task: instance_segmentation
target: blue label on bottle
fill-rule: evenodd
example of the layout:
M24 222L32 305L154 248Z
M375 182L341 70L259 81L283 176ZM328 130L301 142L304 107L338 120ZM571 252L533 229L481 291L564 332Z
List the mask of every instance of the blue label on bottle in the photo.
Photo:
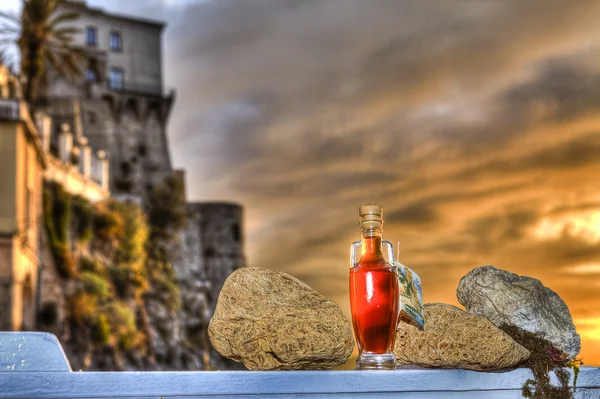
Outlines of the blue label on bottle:
M393 265L398 279L400 291L400 320L416 327L423 331L424 328L424 309L422 295L422 289L420 277L412 270L406 266L394 260Z

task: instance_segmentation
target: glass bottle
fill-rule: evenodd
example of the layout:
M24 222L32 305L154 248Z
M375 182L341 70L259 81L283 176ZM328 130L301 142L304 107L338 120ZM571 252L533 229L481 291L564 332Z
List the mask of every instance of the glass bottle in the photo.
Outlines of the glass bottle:
M361 235L361 241L353 244L351 248L350 281L350 295L351 307L354 330L359 352L357 363L357 369L395 369L395 361L392 350L394 345L395 336L399 313L398 304L399 300L398 291L398 282L394 269L385 259L382 252L382 208L375 204L367 204L359 208ZM361 251L360 259L356 263L356 251L360 245ZM385 242L391 247L387 248L393 253L392 243Z

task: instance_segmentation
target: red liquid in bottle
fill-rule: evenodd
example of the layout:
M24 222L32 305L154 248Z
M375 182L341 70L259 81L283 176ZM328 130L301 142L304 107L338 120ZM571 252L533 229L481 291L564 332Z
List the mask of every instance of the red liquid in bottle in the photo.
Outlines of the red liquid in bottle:
M364 252L357 266L350 270L350 292L351 308L355 335L360 350L371 353L382 354L391 351L394 340L398 317L398 285L397 278L394 272L384 259L379 249L375 250L376 246L381 244L381 238L365 238ZM373 248L373 252L368 251Z

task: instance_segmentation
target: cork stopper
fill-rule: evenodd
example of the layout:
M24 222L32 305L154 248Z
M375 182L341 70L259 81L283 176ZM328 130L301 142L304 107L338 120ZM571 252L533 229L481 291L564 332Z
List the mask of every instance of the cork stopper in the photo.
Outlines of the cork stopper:
M366 204L359 207L359 214L360 218L359 222L363 232L368 231L374 233L381 230L383 222L383 208L376 204Z
M380 205L374 204L366 204L359 207L359 214L361 218L365 217L366 218L377 217L381 220L383 213L383 209Z

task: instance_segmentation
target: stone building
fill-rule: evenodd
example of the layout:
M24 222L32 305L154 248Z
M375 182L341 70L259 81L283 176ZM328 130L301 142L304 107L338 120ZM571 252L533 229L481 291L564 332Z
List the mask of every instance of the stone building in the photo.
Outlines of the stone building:
M112 196L122 200L132 200L145 205L152 187L171 174L183 180L184 171L173 171L167 140L167 124L175 97L174 91L165 89L163 84L161 39L165 26L163 22L116 14L88 6L84 1L69 1L65 6L81 15L74 25L81 31L75 37L74 44L81 47L88 57L82 64L83 73L79 80L73 82L54 77L46 94L46 108L57 124L66 123L71 124L76 139L85 133L93 150L106 150L111 172L109 186ZM191 334L207 323L214 309L219 292L227 276L236 269L245 265L243 250L242 206L229 203L188 203L189 214L185 228L180 234L181 241L173 266L182 289L182 300L188 311L185 328Z
M183 171L173 171L169 153L166 127L175 96L173 91L168 91L163 87L161 38L165 27L163 22L116 14L88 6L84 1L69 1L66 7L79 13L80 17L76 22L79 33L75 38L74 44L82 47L88 57L82 66L84 73L78 82L69 82L54 78L46 95L48 109L57 123L65 122L74 126L75 138L85 133L93 150L106 150L110 161L111 179L109 184L112 195L118 199L138 198L142 204L152 186L161 182L165 176L174 174L183 179ZM244 265L242 223L242 207L228 203L189 203L190 215L186 229L181 236L184 241L176 268L186 280L191 270L203 270L196 276L208 287L212 309L225 278L234 270Z
M81 64L82 76L74 82L54 77L46 93L48 111L58 124L66 122L73 126L77 137L84 130L92 148L106 150L110 161L111 173L110 189L113 195L133 196L144 199L148 189L172 172L166 133L166 127L174 99L174 91L167 92L163 86L161 40L165 23L110 13L87 6L83 1L69 1L65 7L77 12L81 16L73 23L80 32L75 36L74 45L82 47L87 57Z

